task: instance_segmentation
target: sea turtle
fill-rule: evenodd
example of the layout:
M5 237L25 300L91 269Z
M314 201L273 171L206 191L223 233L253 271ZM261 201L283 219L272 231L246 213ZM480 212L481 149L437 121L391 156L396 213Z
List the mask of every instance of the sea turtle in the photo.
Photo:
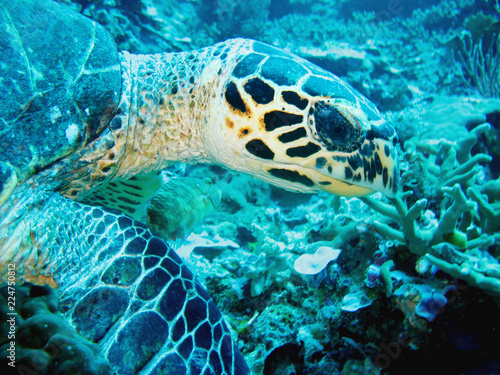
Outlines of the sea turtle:
M48 0L0 1L1 36L0 79L3 95L0 104L0 271L4 282L10 279L58 287L65 315L81 335L101 345L102 352L117 373L220 374L248 374L248 367L233 341L217 307L176 254L143 224L126 215L144 196L139 181L175 161L213 163L251 175L275 185L297 192L326 191L343 195L365 195L377 190L393 197L397 188L396 133L370 102L338 77L292 54L257 41L237 38L195 51L146 55L118 52L111 36L99 24ZM102 206L119 208L121 212Z

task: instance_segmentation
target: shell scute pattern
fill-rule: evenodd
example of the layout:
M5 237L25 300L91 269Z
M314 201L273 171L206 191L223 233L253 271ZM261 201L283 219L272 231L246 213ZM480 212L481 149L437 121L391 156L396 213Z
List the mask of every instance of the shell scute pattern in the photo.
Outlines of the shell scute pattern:
M171 278L169 274L160 268L155 268L145 275L137 287L137 295L141 300L146 301L150 300L157 296L161 291L164 285L168 283Z
M148 256L143 259L143 266L145 270L148 270L154 267L159 263L160 263L161 258L152 256Z
M183 310L186 300L187 293L185 287L180 279L175 279L177 280L173 280L167 288L164 295L160 300L158 306L159 310L163 316L168 320L166 321L171 321ZM180 318L180 322L184 322L184 318Z
M102 281L107 284L113 284L117 285L130 286L134 284L141 274L142 267L141 262L136 258L124 256L115 259L111 265L106 270L101 277Z
M109 123L118 104L121 89L120 68L115 42L102 26L79 17L76 13L61 14L55 3L35 2L29 6L20 4L26 8L21 13L7 4L0 13L0 23L3 47L1 75L5 99L0 102L0 112L2 119L2 128L0 140L0 163L8 163L21 181L42 170L52 163L72 153L97 138ZM54 31L56 23L65 32L64 38ZM51 17L40 17L39 14L49 11ZM57 61L58 68L54 69L50 61ZM68 45L67 40L77 41Z

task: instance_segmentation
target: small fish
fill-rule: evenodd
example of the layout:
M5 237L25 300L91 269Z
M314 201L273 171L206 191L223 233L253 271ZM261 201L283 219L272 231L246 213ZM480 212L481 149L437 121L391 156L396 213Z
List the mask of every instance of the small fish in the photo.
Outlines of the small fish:
M187 236L195 227L216 210L221 201L221 189L212 184L211 179L202 179L186 177L180 177L172 179L162 186L155 194L150 201L146 203L146 211L147 213L146 222L150 229L165 240L170 240L181 239Z
M123 180L118 179L104 184L90 192L83 201L90 204L101 206L121 211L140 221L146 223L151 230L177 248L175 243L183 239L204 219L216 210L221 201L221 189L212 184L211 180L186 177L169 178L163 173L154 172L148 174L136 176Z

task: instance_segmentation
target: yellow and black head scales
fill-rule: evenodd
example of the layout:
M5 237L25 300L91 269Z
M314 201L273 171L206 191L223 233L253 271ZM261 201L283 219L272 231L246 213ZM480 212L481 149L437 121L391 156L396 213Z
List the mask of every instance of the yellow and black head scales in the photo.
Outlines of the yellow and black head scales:
M232 168L249 173L258 178L292 191L309 192L323 190L336 194L349 196L364 195L379 191L393 197L397 189L398 173L396 148L397 138L395 130L382 117L374 105L349 85L330 72L323 70L296 56L259 42L252 41L247 49L248 53L240 55L225 84L223 114L224 133L223 138L227 150L235 154L231 156L224 155L223 164Z

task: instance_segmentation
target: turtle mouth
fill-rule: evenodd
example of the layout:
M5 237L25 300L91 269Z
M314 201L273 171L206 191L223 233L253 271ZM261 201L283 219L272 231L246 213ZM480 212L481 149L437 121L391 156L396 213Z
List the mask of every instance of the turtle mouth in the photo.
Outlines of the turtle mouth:
M323 191L342 196L364 196L377 192L381 192L389 197L393 197L397 194L399 179L399 171L395 137L382 137L378 138L367 136L357 150L349 152L330 151L322 147L315 147L309 155L304 154L294 157L292 163L289 157L275 157L273 151L263 146L255 145L255 153L262 157L267 156L267 152L273 154L272 160L264 161L250 158L245 162L246 169L242 169L262 180L291 191L310 193ZM311 146L300 146L291 149L296 150L312 149ZM251 173L260 170L265 173ZM290 156L290 148L285 155Z
M341 153L322 150L309 157L304 159L299 163L292 164L286 163L275 163L271 166L267 165L263 169L268 177L260 176L260 178L273 184L292 191L311 193L318 191L323 191L342 196L365 196L377 192L381 192L391 198L395 196L398 190L399 174L398 161L396 148L390 139L365 140L361 148L351 153Z
M247 150L255 156L266 159L279 165L282 169L274 167L266 170L274 178L273 183L290 190L309 192L321 190L338 195L347 196L365 196L379 191L389 197L394 197L398 191L399 173L397 150L397 136L394 128L382 118L368 119L338 104L329 104L319 103L310 110L309 128L304 129L299 125L294 125L295 129L290 132L279 132L277 139L280 143L270 141L270 136L266 141L258 140L247 143ZM296 138L291 136L301 132Z
M381 192L389 197L393 197L397 194L399 179L399 168L396 148L390 139L365 139L364 143L357 151L343 154L335 154L328 152L323 152L316 154L314 160L307 160L302 166L310 170L312 178L320 189L334 194L348 196L362 196L371 194L375 192Z

